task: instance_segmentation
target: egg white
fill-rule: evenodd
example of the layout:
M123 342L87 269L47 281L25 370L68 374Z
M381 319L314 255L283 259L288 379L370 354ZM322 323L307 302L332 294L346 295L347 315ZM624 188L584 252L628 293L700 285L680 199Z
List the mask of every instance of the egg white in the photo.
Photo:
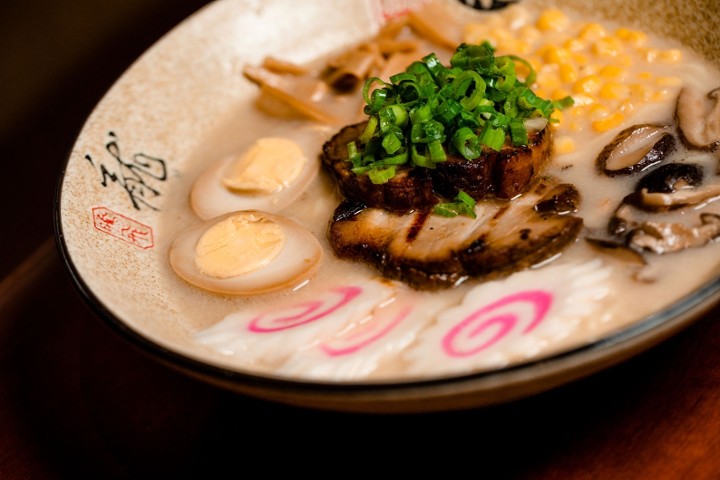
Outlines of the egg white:
M286 186L277 192L265 194L259 193L233 191L225 186L222 179L234 163L244 152L238 152L221 159L202 172L193 184L190 196L191 207L197 216L204 220L210 219L227 213L242 210L259 210L272 213L280 211L298 198L318 174L320 163L319 153L323 143L327 140L329 132L326 127L314 126L282 132L274 132L269 136L286 138L292 140L299 145L307 160L298 175Z
M270 292L299 285L310 277L320 262L322 255L322 248L316 237L304 227L284 217L265 212L251 210L247 212L263 216L279 225L285 238L285 242L280 253L266 265L254 271L226 278L217 278L202 273L195 264L195 247L201 236L212 226L237 213L247 213L245 212L232 212L204 222L194 226L179 235L172 244L169 253L170 265L179 276L189 283L199 288L216 293L232 295L249 295Z

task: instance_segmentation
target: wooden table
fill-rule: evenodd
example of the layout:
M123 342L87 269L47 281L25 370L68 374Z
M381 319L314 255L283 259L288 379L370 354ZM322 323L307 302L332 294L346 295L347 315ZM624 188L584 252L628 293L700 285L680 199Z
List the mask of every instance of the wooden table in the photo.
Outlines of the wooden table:
M711 311L679 335L624 364L575 383L526 399L493 407L428 414L388 415L348 414L284 406L223 391L190 378L154 361L118 336L90 311L73 288L50 239L51 193L57 173L85 116L119 72L152 42L204 0L169 1L167 10L126 26L122 42L100 50L71 79L59 87L48 107L36 112L36 121L0 145L6 160L0 200L6 210L0 242L9 256L0 257L0 470L0 479L109 478L211 478L229 474L240 476L253 464L272 472L286 465L306 473L341 474L347 471L377 473L378 459L386 459L403 473L408 466L433 464L484 479L718 479L720 470L720 308ZM328 458L339 459L342 471L330 466ZM14 180L31 171L32 182ZM272 463L262 461L265 453L272 454Z

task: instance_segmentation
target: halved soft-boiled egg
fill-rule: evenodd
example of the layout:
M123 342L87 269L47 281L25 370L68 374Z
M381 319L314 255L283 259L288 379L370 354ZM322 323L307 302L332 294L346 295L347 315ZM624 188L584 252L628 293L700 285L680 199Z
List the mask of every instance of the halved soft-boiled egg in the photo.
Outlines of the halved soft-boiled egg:
M175 272L186 281L200 288L221 294L244 295L262 293L296 286L308 279L322 258L322 248L316 237L301 225L281 216L255 210L247 210L229 213L195 226L178 236L170 248L170 263Z
M254 209L270 212L276 212L289 205L298 198L316 176L320 167L319 154L322 145L328 133L321 127L296 129L282 134L258 138L255 142L243 151L226 157L211 166L198 177L193 186L190 197L192 209L201 219L210 219L233 211Z

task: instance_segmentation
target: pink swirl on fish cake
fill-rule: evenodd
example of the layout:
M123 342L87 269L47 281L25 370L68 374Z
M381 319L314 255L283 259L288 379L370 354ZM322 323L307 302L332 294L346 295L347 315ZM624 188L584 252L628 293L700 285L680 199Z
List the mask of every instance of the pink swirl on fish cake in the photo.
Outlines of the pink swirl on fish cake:
M328 300L314 300L287 308L283 310L263 313L259 315L250 321L247 327L248 330L255 333L269 333L276 332L293 328L318 320L334 312L348 304L362 293L363 289L358 286L347 286L334 289L331 291L340 295L327 308ZM283 315L283 312L300 308L302 310L298 313ZM317 310L326 307L322 310Z
M490 347L503 339L515 329L520 319L518 314L511 311L493 315L494 311L511 306L516 303L525 303L530 305L534 310L533 316L526 327L522 330L521 334L525 334L533 330L545 317L553 302L553 294L542 290L527 290L504 297L471 313L450 329L442 340L443 349L448 356L455 357L468 357L476 354ZM498 330L490 338L471 348L463 349L456 346L460 339L472 340L494 326L498 326Z
M372 344L384 336L392 330L409 315L413 307L407 306L394 315L373 315L372 319L361 326L354 329L350 332L331 341L323 343L320 347L328 356L334 357L352 354Z

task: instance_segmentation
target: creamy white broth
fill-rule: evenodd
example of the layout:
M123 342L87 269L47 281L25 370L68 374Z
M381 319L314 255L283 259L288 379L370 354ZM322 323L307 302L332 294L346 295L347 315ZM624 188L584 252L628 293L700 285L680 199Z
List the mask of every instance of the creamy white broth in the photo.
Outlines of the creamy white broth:
M264 295L231 297L204 292L177 279L172 288L182 291L177 309L187 312L186 332L206 345L207 353L220 363L261 373L299 378L339 381L357 381L379 379L402 379L453 374L499 367L593 341L663 308L687 294L717 274L720 257L720 244L713 243L704 247L666 255L645 254L649 265L643 269L591 248L583 238L605 230L609 218L623 196L630 191L640 176L605 178L595 172L595 159L600 150L623 128L635 124L672 122L677 85L672 87L664 101L650 103L636 110L619 126L600 133L587 128L573 131L561 124L555 136L570 136L578 147L574 152L555 156L548 172L577 187L582 197L579 214L584 220L586 229L577 241L551 262L529 271L512 275L507 279L487 283L488 288L502 292L503 286L520 282L527 290L536 283L541 287L551 276L577 272L580 279L587 277L586 283L577 287L579 296L588 302L588 310L576 313L574 321L528 340L519 336L481 354L481 361L464 364L435 362L432 368L423 368L421 343L439 323L438 317L444 311L459 306L469 291L484 283L472 279L457 287L443 291L417 292L399 283L384 282L372 267L335 257L327 242L326 233L329 219L341 198L329 176L322 172L296 202L278 213L302 224L319 239L325 250L319 269L307 282L300 282L297 288ZM280 334L271 341L234 342L233 337L252 316L274 308L287 308L317 299L327 299L330 291L339 286L363 286L369 283L367 290L392 290L400 299L391 308L411 303L417 309L401 324L407 328L404 334L386 342L384 352L352 357L352 361L335 367L332 361L318 354L317 347L330 341L341 342L343 333L368 323L363 316L298 340L291 341L290 333ZM306 121L271 118L247 103L198 151L173 192L169 204L173 204L160 246L165 249L179 232L198 222L188 207L187 197L194 180L212 161L242 150L258 137L306 128L319 129L329 137L337 131L337 126L313 125ZM683 68L670 69L686 83L695 82L706 91L716 87L717 71L684 50ZM714 172L717 160L710 153L686 152L681 148L674 159L692 158L706 165L705 172ZM221 344L212 341L212 332L231 323ZM646 69L665 76L669 66L648 64ZM343 108L352 113L357 98L342 97ZM703 211L720 213L720 201L706 206ZM650 37L649 45L666 48L668 42ZM566 310L556 314L567 322L573 312ZM692 223L697 223L697 213L687 209ZM533 19L535 14L531 8L521 18ZM586 291L597 295L595 299L582 297ZM377 293L378 304L384 303L383 294ZM247 319L237 319L240 314L249 314ZM612 31L616 26L607 23L607 30ZM374 345L384 346L381 338Z

